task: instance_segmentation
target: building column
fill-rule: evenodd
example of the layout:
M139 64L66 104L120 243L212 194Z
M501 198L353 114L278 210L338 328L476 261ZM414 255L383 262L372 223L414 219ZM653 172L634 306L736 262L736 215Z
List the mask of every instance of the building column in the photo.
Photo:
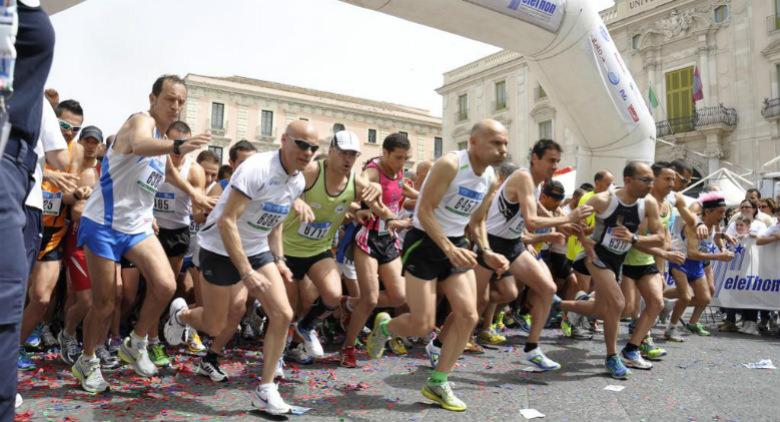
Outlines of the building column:
M706 139L705 154L708 159L708 175L721 168L720 159L722 155L722 150L720 144L720 136L717 131L705 132Z

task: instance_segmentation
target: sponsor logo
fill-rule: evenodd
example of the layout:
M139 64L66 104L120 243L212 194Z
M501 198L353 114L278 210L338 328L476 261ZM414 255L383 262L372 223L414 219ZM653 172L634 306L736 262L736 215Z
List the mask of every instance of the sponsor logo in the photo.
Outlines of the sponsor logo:
M633 105L629 105L627 109L632 119L635 123L639 121L639 118L637 113Z
M625 89L619 89L619 91L618 91L623 101L627 101L628 99L628 97L626 93Z
M344 204L339 204L334 210L336 214L339 214L345 211L346 208Z
M605 27L603 26L604 25L600 26L600 32L605 41L609 42L610 40L609 35Z
M542 12L549 15L553 15L556 11L558 7L558 5L551 1L545 0L511 0L508 6L509 9L517 11L521 4L532 8Z
M615 73L610 71L609 73L608 71L608 78L611 84L612 83L614 85L618 85L620 82L620 77Z

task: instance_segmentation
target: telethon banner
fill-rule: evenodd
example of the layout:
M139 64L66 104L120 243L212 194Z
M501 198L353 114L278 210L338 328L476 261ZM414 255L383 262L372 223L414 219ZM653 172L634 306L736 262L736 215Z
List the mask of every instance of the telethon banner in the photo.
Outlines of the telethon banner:
M761 246L756 245L755 239L749 238L742 240L732 251L736 254L731 262L712 261L712 267L715 289L711 305L729 308L768 310L780 310L780 254L780 245L776 242Z

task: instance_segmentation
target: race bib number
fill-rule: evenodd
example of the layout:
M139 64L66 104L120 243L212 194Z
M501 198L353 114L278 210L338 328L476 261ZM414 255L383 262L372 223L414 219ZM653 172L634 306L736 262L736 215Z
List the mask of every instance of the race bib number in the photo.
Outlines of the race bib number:
M150 159L147 166L140 174L137 180L137 184L144 190L151 193L156 193L160 185L164 181L165 170L158 160Z
M621 240L613 237L612 233L613 227L607 228L601 244L609 251L616 254L625 254L630 250L632 246L630 242Z
M195 236L198 232L200 229L200 224L194 221L192 214L190 217L189 233L190 231L191 236Z
M62 204L62 192L58 192L54 193L45 191L43 191L43 215L58 216L60 212Z
M289 213L290 205L279 205L271 203L264 203L260 212L256 213L253 218L250 218L247 222L248 225L253 228L260 231L269 231L279 224L286 216Z
M175 192L156 192L155 199L154 208L156 212L165 213L173 213L175 204Z
M484 197L484 193L472 190L462 186L458 188L458 192L449 202L445 207L448 211L459 215L468 217L476 210L481 203Z
M306 238L314 240L323 240L330 230L332 223L330 222L313 222L311 223L302 223L299 227L298 234Z

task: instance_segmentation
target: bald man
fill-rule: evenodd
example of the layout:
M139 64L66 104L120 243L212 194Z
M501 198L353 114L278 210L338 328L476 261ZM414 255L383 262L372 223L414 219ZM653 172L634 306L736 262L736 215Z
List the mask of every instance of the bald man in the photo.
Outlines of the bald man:
M312 209L301 201L296 201L306 187L302 171L311 161L318 148L318 135L313 125L304 121L295 121L289 125L282 136L280 150L255 154L238 167L198 235L200 250L200 264L204 282L202 286L203 306L189 309L183 298L175 299L170 307L170 317L164 328L166 339L172 346L186 341L190 327L217 337L223 337L226 332L236 330L235 316L244 314L248 294L258 299L269 320L263 347L263 366L261 382L252 395L252 406L271 414L290 413L290 408L279 395L274 379L275 375L282 375L281 358L293 312L286 294L284 282L292 282L292 273L285 263L282 236L282 223L293 207L304 222L313 221ZM199 365L199 371L206 367L224 373L217 363L209 366Z
M435 163L423 184L413 218L413 227L405 238L403 248L403 267L405 274L408 304L410 312L392 319L385 311L378 314L367 342L368 353L373 358L381 358L386 342L393 336L425 336L432 331L435 323L437 286L447 298L452 310L443 328L450 333L445 338L438 363L420 393L450 411L466 411L466 404L455 396L448 382L447 377L464 348L477 322L475 269L478 256L496 272L503 273L508 269L509 264L505 257L490 251L485 224L485 219L492 194L499 185L492 167L505 159L507 152L507 131L498 121L487 119L473 126L467 149L449 153ZM471 227L471 237L478 247L478 254L470 250L464 233L467 226Z

